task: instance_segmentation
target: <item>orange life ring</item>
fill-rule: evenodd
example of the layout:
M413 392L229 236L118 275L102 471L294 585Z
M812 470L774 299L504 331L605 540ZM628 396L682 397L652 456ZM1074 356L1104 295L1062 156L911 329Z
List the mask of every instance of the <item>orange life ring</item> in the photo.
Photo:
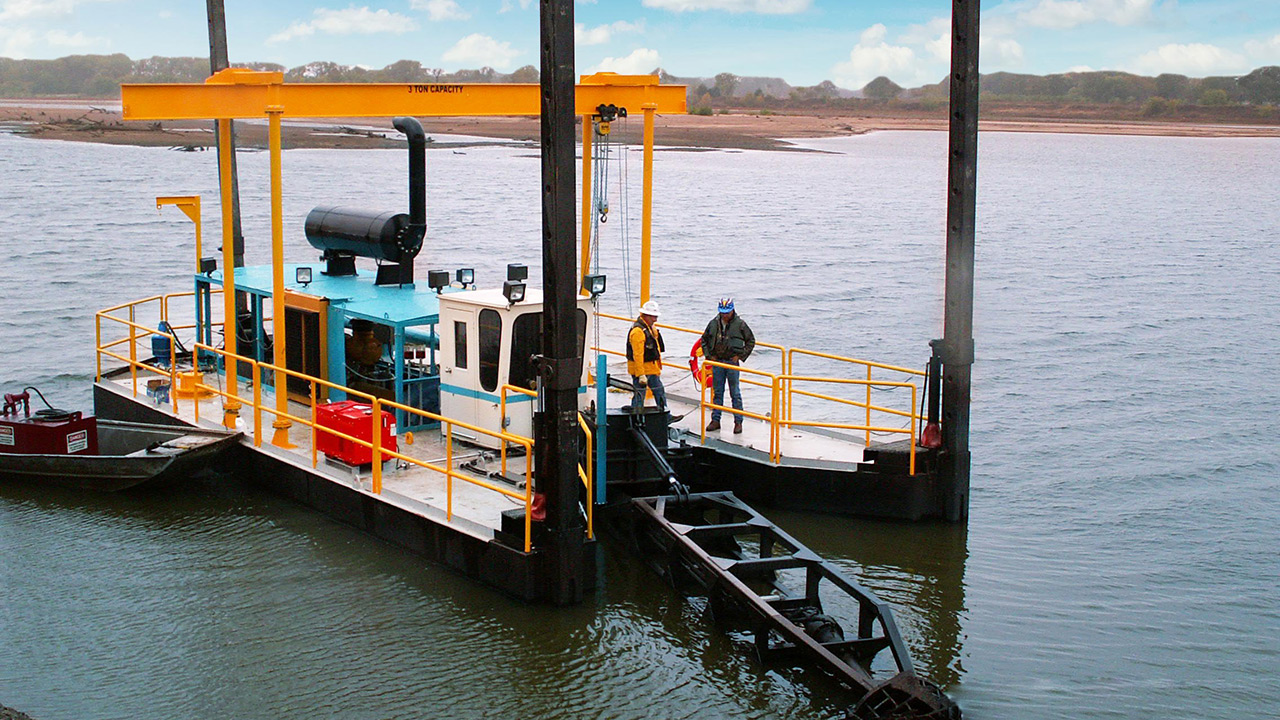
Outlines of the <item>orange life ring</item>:
M701 347L701 338L699 337L692 346L690 351L689 364L695 383L700 389L712 381L712 367L700 365L704 354Z

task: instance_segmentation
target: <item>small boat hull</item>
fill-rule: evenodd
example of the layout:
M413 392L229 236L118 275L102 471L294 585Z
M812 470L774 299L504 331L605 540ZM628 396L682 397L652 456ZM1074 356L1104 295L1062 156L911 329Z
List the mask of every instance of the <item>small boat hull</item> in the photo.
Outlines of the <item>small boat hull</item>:
M156 485L187 476L205 467L219 455L239 443L240 433L102 420L98 421L99 455L67 455L0 453L0 479L8 481L25 481L81 489L112 492L148 485Z

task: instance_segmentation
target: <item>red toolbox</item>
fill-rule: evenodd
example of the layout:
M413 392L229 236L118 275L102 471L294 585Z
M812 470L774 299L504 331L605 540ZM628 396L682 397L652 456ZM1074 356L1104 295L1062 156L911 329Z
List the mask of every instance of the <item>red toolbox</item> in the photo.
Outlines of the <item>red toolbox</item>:
M323 430L329 428L345 435L372 443L373 437L372 408L370 404L347 400L318 405L316 409L317 423L317 450L329 457L351 465L367 465L372 463L372 449ZM396 424L392 412L381 411L381 445L384 450L398 451Z

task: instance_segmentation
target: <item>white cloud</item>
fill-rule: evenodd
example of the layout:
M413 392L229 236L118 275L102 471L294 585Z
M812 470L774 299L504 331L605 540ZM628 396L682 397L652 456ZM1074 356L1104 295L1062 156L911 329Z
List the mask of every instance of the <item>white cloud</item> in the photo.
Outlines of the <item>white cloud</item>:
M463 66L487 66L502 70L512 66L515 59L521 55L521 51L514 49L510 43L497 41L493 38L478 33L469 35L461 39L451 48L443 53L442 58L446 62L457 63Z
M1090 66L1086 65L1077 65L1069 68L1066 72L1071 73L1082 73L1095 72L1095 69Z
M1147 21L1152 18L1152 12L1158 0L1040 0L1034 6L1017 14L1018 20L1024 25L1052 29L1069 29L1084 24L1101 21L1122 25L1132 25Z
M909 26L898 41L907 45L921 45L929 55L939 60L949 62L950 58L950 44L951 20L947 17L936 17L925 24Z
M991 36L983 34L980 40L980 55L985 64L1006 67L1020 65L1024 59L1024 51L1022 45L1014 39L1006 37Z
M0 27L0 56L15 59L24 59L28 57L37 40L35 32L22 28L14 28Z
M713 10L726 11L732 13L782 14L795 14L807 10L811 4L811 0L643 0L643 6L677 12Z
M643 20L636 23L632 23L624 21L618 21L611 24L602 25L592 28L588 28L582 24L575 24L575 41L577 45L596 45L608 43L612 38L613 34L634 33L644 33L644 24Z
M6 0L0 4L0 21L9 21L43 17L50 17L70 14L76 4L76 0Z
M626 57L618 58L606 57L590 72L615 72L621 74L647 74L661 65L660 55L656 50L645 48L639 48Z
M883 74L899 83L914 81L920 73L916 53L909 47L889 44L885 41L886 29L883 24L875 24L862 33L858 43L852 50L848 61L836 64L833 68L836 85L852 89L860 89L873 79Z
M1196 76L1202 76L1223 73L1231 73L1248 69L1248 61L1243 55L1212 45L1200 43L1190 44L1166 44L1139 57L1134 64L1135 70L1148 74L1175 73Z
M268 43L284 42L299 37L306 37L318 32L337 35L390 33L399 34L417 29L416 23L409 17L383 9L371 10L366 6L357 8L353 6L342 10L334 10L322 8L314 10L314 19L309 22L296 22L287 28L267 38Z
M81 49L105 46L109 42L104 38L87 36L82 32L70 34L60 30L52 30L44 34L44 41L52 47L75 49Z
M1280 64L1280 33L1270 38L1262 41L1253 40L1245 42L1245 49L1249 56L1260 62L1267 64Z
M498 12L501 13L506 13L515 9L516 5L510 0L503 0L502 4ZM532 0L519 0L518 3L520 9L528 9L532 3Z
M428 14L428 19L432 21L455 20L465 20L471 17L470 13L463 10L455 0L412 0L410 4L411 8L417 10L426 10Z

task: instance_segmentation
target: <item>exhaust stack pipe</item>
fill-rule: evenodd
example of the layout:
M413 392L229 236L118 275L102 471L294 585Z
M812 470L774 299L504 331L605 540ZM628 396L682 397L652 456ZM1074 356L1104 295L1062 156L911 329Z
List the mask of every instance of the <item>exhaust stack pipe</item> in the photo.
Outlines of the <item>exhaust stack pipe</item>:
M426 137L424 130L419 121L412 117L395 117L392 125L407 136L409 153L409 213L410 219L409 232L417 235L419 242L425 237L426 225L426 161L425 157Z
M396 117L393 122L395 128L407 135L409 148L409 214L390 212L379 213L356 208L328 206L315 207L308 215L305 222L305 236L312 246L324 251L323 259L327 262L324 274L334 276L356 276L355 257L366 257L384 261L377 268L376 285L405 285L414 283L414 258L420 253L426 230L425 133L419 121L411 117Z

